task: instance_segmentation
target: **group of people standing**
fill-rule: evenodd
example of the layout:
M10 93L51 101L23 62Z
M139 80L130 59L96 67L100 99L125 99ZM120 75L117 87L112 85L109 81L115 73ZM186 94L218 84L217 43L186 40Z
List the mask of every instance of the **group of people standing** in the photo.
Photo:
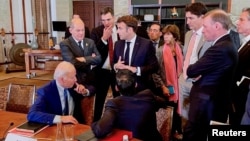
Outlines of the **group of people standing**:
M28 115L28 120L50 123L64 122L77 123L82 121L80 116L69 116L79 112L79 104L81 97L96 94L95 104L94 121L92 125L92 130L97 137L102 137L111 132L114 127L132 131L134 137L144 140L162 140L156 126L156 117L155 112L159 108L169 105L174 107L174 111L172 131L172 136L185 141L206 141L209 125L211 120L227 123L228 117L231 124L239 125L245 109L248 90L250 73L249 68L250 52L250 8L243 9L237 24L237 33L231 29L232 22L227 13L220 9L208 11L205 5L199 1L186 6L185 10L186 20L190 30L186 33L184 45L180 41L180 32L178 26L171 24L162 28L159 23L153 23L147 30L149 40L137 35L138 20L134 17L129 15L122 16L115 20L113 9L109 7L104 8L101 13L101 25L93 29L90 33L90 38L85 37L85 24L79 17L72 19L69 29L71 35L60 43L61 52L64 62L60 63L56 69L57 74L53 83L38 89L38 99L32 107ZM51 108L52 104L50 93L51 88L58 99L57 107ZM110 100L105 104L105 100L110 87L114 98ZM249 114L245 114L242 123L250 123ZM70 104L69 111L64 115L65 103ZM244 36L244 41L241 46L238 32ZM65 88L69 98L65 100L63 91ZM239 81L244 82L244 87L242 83L235 83ZM245 79L241 81L243 75Z

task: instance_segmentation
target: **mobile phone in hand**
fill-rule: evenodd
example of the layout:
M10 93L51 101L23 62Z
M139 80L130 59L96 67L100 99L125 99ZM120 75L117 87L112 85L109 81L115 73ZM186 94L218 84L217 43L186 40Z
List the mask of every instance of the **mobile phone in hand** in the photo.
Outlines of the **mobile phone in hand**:
M169 89L169 93L172 94L176 93L174 91L174 87L172 85L168 85L167 88Z

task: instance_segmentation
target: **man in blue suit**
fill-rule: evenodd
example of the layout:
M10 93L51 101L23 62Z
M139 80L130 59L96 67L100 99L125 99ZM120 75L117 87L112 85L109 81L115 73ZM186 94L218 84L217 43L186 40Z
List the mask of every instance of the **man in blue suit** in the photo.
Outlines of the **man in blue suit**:
M115 43L114 52L114 66L113 66L116 71L120 69L128 69L137 75L137 78L138 90L142 90L148 88L152 88L153 83L151 78L152 74L157 72L159 65L158 67L158 62L155 53L155 49L152 42L150 40L140 37L136 35L137 26L138 24L136 19L132 16L126 15L128 16L123 16L118 19L117 21L117 25L118 29L117 32L121 40L120 40Z
M212 45L204 54L198 61L193 64L189 65L187 72L188 77L193 79L193 85L191 89L190 96L190 107L188 115L188 119L187 124L184 130L183 141L207 141L207 135L209 128L209 124L211 120L222 122L226 123L229 112L230 106L230 91L233 83L232 82L235 71L237 66L238 56L237 50L235 46L228 33L229 28L231 23L230 19L225 11L219 9L210 11L204 15L203 20L203 27L204 27L202 32L206 41L213 41Z
M27 114L28 121L41 122L39 123L53 124L61 122L64 123L70 123L77 124L78 122L82 123L83 119L81 113L81 109L80 102L83 97L91 95L94 93L94 88L91 86L84 86L76 82L76 71L74 66L68 62L64 61L59 63L55 70L54 75L54 80L45 85L37 90L37 98L35 102L30 109L28 115Z

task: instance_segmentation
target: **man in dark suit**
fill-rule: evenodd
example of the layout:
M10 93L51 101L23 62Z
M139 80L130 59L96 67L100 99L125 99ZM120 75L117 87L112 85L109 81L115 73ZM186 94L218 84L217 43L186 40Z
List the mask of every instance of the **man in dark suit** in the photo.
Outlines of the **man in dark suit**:
M76 81L77 80L75 76L76 75L76 71L73 65L68 62L64 61L59 63L55 70L54 75L54 80L45 85L37 90L37 94L38 96L35 102L30 109L28 115L27 114L28 121L41 122L39 123L53 124L61 122L64 123L70 123L77 124L78 122L83 123L83 118L81 114L81 108L80 101L84 96L88 96L94 93L94 88L90 86L78 84ZM75 88L72 87L75 85Z
M128 16L123 16L118 19L117 22L118 31L116 32L118 33L121 40L120 40L115 43L114 54L114 68L115 70L124 69L128 69L137 75L137 81L138 85L137 90L141 90L152 87L153 86L149 86L153 83L152 80L152 74L157 72L158 68L159 68L158 63L158 61L155 54L155 49L151 41L147 39L140 37L136 35L137 25L137 20L132 16L126 15Z
M250 8L247 8L243 9L240 15L239 19L237 23L237 32L243 36L242 43L238 50L239 60L238 65L236 71L236 73L232 95L233 104L234 110L232 114L230 114L229 118L230 124L235 125L239 125L241 122L242 117L246 109L245 108L248 93L249 89L250 79L250 32L250 18L249 20L250 12Z
M144 141L160 141L162 140L161 136L156 127L156 110L160 107L164 105L164 101L155 98L152 92L148 89L136 93L136 75L132 72L126 69L122 70L119 70L116 75L117 88L121 95L113 99L108 100L105 106L105 111L102 117L99 121L93 123L91 127L96 137L103 137L111 133L114 128L116 128L130 131L133 133L133 137L140 139Z
M83 21L79 18L76 18L72 20L70 27L70 32L73 34L69 38L64 40L60 43L60 47L63 60L66 61L70 62L75 66L77 73L77 77L78 83L85 84L89 84L94 85L94 79L95 79L93 74L91 71L93 65L97 65L101 63L101 57L97 49L93 40L84 37L84 25Z
M149 38L153 43L154 46L156 50L157 53L158 49L158 48L164 44L164 41L162 35L162 29L160 24L158 23L152 23L149 28L148 30L148 34Z
M187 74L189 78L193 78L193 85L191 89L190 96L190 107L188 115L188 119L187 124L184 130L183 141L207 141L207 136L211 119L212 120L226 123L230 107L230 94L232 83L233 78L237 64L238 58L238 54L236 49L228 33L231 21L226 12L218 9L210 11L204 15L203 20L203 34L206 41L213 41L212 45L204 54L198 61L193 64L189 65L187 70Z
M113 9L109 7L105 7L101 12L101 19L102 25L99 26L93 29L91 33L91 39L93 39L96 44L97 48L101 55L102 60L100 64L94 68L94 71L98 80L96 81L97 89L95 105L95 109L94 120L98 120L101 116L103 111L103 107L108 91L110 87L111 86L113 97L115 97L119 95L119 94L115 89L115 74L111 67L113 63L113 50L115 42L119 39L119 38L116 32L115 19Z

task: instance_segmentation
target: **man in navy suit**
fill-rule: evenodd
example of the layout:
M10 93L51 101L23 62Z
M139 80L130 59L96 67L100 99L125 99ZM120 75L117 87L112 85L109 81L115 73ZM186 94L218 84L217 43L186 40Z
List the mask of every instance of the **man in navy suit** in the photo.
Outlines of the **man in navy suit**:
M130 131L133 133L133 137L140 139L144 141L160 141L162 140L161 136L156 127L156 111L159 107L164 106L164 100L154 96L154 94L148 89L141 91L137 93L135 89L137 85L136 82L136 75L132 72L126 69L122 70L118 70L116 76L117 88L121 95L113 99L108 100L105 106L105 111L102 117L99 121L93 123L91 127L94 133L98 137L104 137L110 133L111 133L114 128L116 128Z
M150 40L140 37L136 35L137 25L137 20L132 16L127 15L120 17L117 21L117 26L118 28L117 33L118 33L121 40L120 40L115 43L114 54L114 68L115 70L124 69L128 69L137 75L137 82L138 86L137 88L138 90L142 90L148 88L152 88L153 83L151 77L153 73L156 73L159 67L158 65L158 61L156 57L155 52L156 52L152 42Z
M35 102L30 109L28 115L27 114L28 121L41 122L39 123L53 124L61 122L64 123L70 123L77 124L78 122L82 123L83 119L81 112L81 107L80 102L83 97L91 95L94 93L94 88L90 86L84 86L76 82L76 71L74 66L68 62L64 61L59 63L55 70L54 75L54 80L45 85L37 90L37 98ZM65 107L68 110L65 113ZM67 99L63 96L67 95ZM72 87L75 85L75 88ZM68 105L68 107L65 106Z
M210 121L213 120L226 123L229 112L230 106L230 94L232 83L233 78L237 64L238 58L238 54L233 42L230 37L228 31L230 27L231 21L226 12L222 10L217 9L208 12L204 15L203 20L203 27L204 27L202 32L206 41L213 41L212 45L204 54L198 61L193 64L189 65L187 70L187 74L189 78L193 78L193 85L191 89L190 96L190 107L188 115L188 120L184 132L183 137L183 141L207 141L207 135L209 128Z
M85 38L85 33L84 22L79 18L75 18L71 20L70 31L72 35L68 38L64 40L60 43L60 47L63 60L66 61L70 62L75 66L77 73L77 79L78 83L83 84L95 85L94 84L94 76L91 70L93 65L97 65L101 63L101 56L97 49L95 44L93 40L88 38Z
M233 90L232 97L234 110L232 114L229 117L230 124L235 125L239 125L240 123L245 124L250 124L250 121L247 121L246 119L247 114L249 117L249 113L244 115L244 119L241 123L242 117L246 109L250 103L246 103L247 97L250 97L248 93L249 92L250 78L250 27L250 8L248 7L249 8L244 8L241 13L239 19L237 23L237 32L243 36L242 43L242 45L238 47L239 62L236 71L236 77L235 77Z

